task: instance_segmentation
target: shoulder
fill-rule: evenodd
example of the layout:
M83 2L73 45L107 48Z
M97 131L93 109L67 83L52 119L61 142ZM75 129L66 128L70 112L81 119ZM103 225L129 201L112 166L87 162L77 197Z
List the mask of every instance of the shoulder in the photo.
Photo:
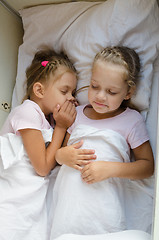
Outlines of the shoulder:
M147 131L145 122L143 117L138 111L134 110L128 108L127 111L129 115L128 122L127 120L129 127L128 127L129 129L128 140L131 147L133 149L139 146L145 142L149 140L148 132Z
M135 122L142 121L144 122L144 119L142 115L137 111L133 109L127 108L124 113L125 113L125 117L132 120L131 121L131 122Z
M76 107L77 112L83 112L83 111L86 106L87 105L80 105Z
M120 124L121 128L122 127L124 126L124 130L129 129L129 132L137 123L142 122L144 125L144 120L142 116L138 111L128 108L126 108L122 113L114 117L112 120L114 119L115 121L115 123Z
M133 109L127 108L123 113L122 118L123 116L122 120L124 124L126 129L130 132L134 129L139 130L140 130L141 126L142 128L146 128L146 126L143 116L137 111Z
M40 108L35 102L28 100L25 101L19 106L12 110L14 111L11 113L10 122L14 130L17 131L21 129L31 128L36 129L40 129L45 128L45 125L48 129L47 123L48 124L43 113Z
M29 100L25 100L22 104L18 106L14 109L13 110L12 115L17 116L15 117L26 118L34 118L35 116L37 117L39 115L43 115L43 114L39 106L34 102Z
M77 113L77 117L75 118L78 118L78 116L82 116L84 113L84 108L88 105L79 105L81 106L77 106L76 109Z

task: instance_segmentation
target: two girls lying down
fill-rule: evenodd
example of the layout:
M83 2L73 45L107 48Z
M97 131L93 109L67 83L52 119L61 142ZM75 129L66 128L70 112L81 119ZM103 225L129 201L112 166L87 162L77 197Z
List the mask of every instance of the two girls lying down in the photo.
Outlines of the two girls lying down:
M154 170L154 161L149 139L142 116L135 110L131 109L130 100L136 88L140 69L140 63L138 55L132 48L118 47L108 47L97 54L94 60L90 85L88 93L89 105L77 107L77 117L76 115L74 94L76 86L76 72L73 66L66 56L57 55L51 51L36 53L31 65L26 71L27 81L27 99L19 106L12 110L1 132L0 142L1 146L0 184L3 191L0 203L0 222L1 226L0 235L4 240L13 239L19 240L24 239L28 240L33 239L55 239L63 234L70 233L86 235L91 235L111 233L132 229L136 229L151 232L152 192L148 189L152 189L153 180L150 178ZM56 160L59 164L63 164L58 173L53 192L53 203L48 217L46 207L46 197L49 181L49 173L56 165ZM52 112L56 124L53 130L45 117ZM68 132L64 142L65 147L60 148L68 128ZM46 149L45 145L46 142L51 142ZM131 150L133 154L132 159Z

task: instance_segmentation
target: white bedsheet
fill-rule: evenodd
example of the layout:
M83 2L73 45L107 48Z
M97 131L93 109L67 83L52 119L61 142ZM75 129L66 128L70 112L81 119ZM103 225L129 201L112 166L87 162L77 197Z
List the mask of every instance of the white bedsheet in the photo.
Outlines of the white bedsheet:
M150 235L137 230L150 231L152 219L153 191L153 178L141 181L135 181L120 179L110 179L97 184L88 185L82 182L78 171L65 166L55 168L49 176L44 178L37 176L28 158L23 146L21 137L11 134L6 134L4 137L0 136L0 191L1 195L0 200L0 239L3 240L42 240L49 239L48 234L51 232L46 229L52 225L52 217L58 215L57 222L53 221L53 230L59 229L55 237L60 236L58 240L76 240L89 239L93 240L100 239L121 239L129 234L132 235L131 231L125 231L120 233L117 231L128 229L137 229L133 233L136 239L137 235L145 240L149 239ZM76 129L70 139L69 145L84 138L84 143L83 148L96 148L97 160L105 160L105 156L109 156L108 160L129 162L129 150L127 144L122 136L110 130L104 131L100 131L91 127L82 125ZM42 131L45 142L50 141L52 134L52 130L44 130ZM82 210L82 193L83 195L83 201L87 200ZM64 209L70 208L69 215ZM100 211L96 211L96 206L100 206ZM59 174L56 183L55 180L59 170ZM100 221L99 227L97 226L98 218ZM112 235L109 231L116 232ZM58 197L60 200L56 206ZM55 183L55 188L53 193L53 187ZM90 234L86 236L80 234ZM65 229L69 226L70 230ZM71 234L63 234L67 232Z
M47 240L47 213L46 198L49 180L48 177L41 177L36 174L33 168L25 151L23 146L21 137L11 133L9 133L3 136L0 136L0 240ZM52 129L48 130L42 130L42 132L45 142L50 141L52 134Z
M150 232L152 219L153 193L153 178L137 181L133 181L125 179L113 178L89 185L81 181L80 172L67 166L63 165L60 169L55 183L53 195L53 207L52 211L53 215L51 235L51 240L61 236L59 239L69 239L62 234L77 234L71 239L78 239L78 235L90 235L103 234L127 230L127 229L140 230ZM81 125L74 129L68 144L72 144L84 138L83 148L93 148L96 150L97 160L128 162L130 161L130 155L128 146L124 138L120 134L110 130L101 130L83 125Z
M151 240L151 235L143 231L135 230L127 230L125 231L113 233L93 235L85 236L87 235L81 235L69 234L65 234L55 239L58 240Z

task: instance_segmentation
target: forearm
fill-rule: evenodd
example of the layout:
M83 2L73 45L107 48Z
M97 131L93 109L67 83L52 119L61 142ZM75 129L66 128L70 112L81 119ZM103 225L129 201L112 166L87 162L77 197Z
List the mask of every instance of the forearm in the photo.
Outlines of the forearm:
M45 166L44 169L43 174L46 175L55 167L57 163L55 159L55 155L57 150L61 147L66 131L66 129L65 128L61 128L57 126L56 125L53 133L53 134L51 143L49 145L46 150Z
M23 142L24 146L32 165L34 168L37 174L41 176L45 176L48 175L51 170L56 166L55 155L56 152L61 146L66 132L66 128L55 126L55 128L52 136L52 140L47 148L45 147L45 143L43 137L43 136L40 130L30 129L26 129L20 130L20 132Z
M152 175L153 175L154 170L154 166L153 165L150 161L146 160L138 160L134 162L124 163L118 162L109 162L108 164L110 163L111 175L111 177L127 178L130 179L142 179L150 177ZM107 171L107 166L105 166L106 168Z
M68 140L70 136L71 135L67 132L65 136L64 140L62 144L62 148L61 148L56 151L55 158L57 163L61 165L66 163L65 161L66 157L67 157L71 158L70 157L72 154L72 150L70 153L69 149L71 148L68 147L66 148ZM69 161L69 159L67 160Z
M134 162L122 162L100 161L96 161L89 164L84 167L81 172L83 180L88 183L93 183L101 181L110 178L115 178L113 177L121 178L134 179L132 180L138 179L142 179L147 178L153 175L154 169L154 162L152 150L150 146L149 142L145 142L145 143L134 149L133 148L133 152L135 160Z

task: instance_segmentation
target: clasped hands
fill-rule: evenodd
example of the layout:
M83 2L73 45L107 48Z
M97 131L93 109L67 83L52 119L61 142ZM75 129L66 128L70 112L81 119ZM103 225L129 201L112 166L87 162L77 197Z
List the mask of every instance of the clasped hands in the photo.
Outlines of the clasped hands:
M103 161L92 161L96 159L95 151L92 149L80 149L80 148L83 144L83 140L80 141L70 146L63 147L57 150L56 155L55 157L57 162L61 165L64 164L77 170L81 172L81 176L83 181L89 184L101 181L109 177L105 175L108 173L107 169L107 162Z

